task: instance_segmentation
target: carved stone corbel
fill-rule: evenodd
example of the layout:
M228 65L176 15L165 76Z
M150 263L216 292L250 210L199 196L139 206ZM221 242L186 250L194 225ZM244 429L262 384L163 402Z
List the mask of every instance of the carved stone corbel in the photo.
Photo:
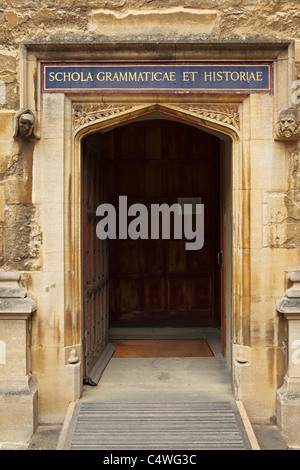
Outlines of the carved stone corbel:
M37 138L36 131L36 118L33 112L29 109L23 109L18 112L15 116L14 121L14 133L13 137L16 139L27 140L32 140Z
M291 107L280 112L278 121L276 125L276 140L287 142L291 142L300 140L300 117L299 113L297 109Z

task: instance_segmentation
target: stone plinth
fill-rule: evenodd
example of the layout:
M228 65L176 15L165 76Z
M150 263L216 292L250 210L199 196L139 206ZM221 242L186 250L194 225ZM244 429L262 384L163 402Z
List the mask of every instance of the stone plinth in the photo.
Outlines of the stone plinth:
M30 321L32 313L36 310L35 302L30 298L26 297L26 290L20 284L20 274L12 273L0 273L0 442L28 442L32 436L37 426L38 417L37 398L37 389L32 381L30 369Z
M277 301L277 311L284 315L288 322L288 363L283 385L277 392L277 423L287 443L291 447L295 447L300 448L300 291L299 287L300 279L300 270L289 274L289 281L291 285L286 292L286 296Z

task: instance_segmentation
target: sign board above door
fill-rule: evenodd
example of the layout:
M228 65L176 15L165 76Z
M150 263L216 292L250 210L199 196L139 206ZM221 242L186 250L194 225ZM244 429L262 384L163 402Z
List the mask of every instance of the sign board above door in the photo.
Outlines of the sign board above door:
M91 92L95 93L112 92L129 92L156 93L161 92L168 93L172 92L183 93L272 93L273 89L273 69L271 63L158 63L152 64L140 63L136 64L131 63L42 63L41 71L42 75L41 79L43 93L82 93Z

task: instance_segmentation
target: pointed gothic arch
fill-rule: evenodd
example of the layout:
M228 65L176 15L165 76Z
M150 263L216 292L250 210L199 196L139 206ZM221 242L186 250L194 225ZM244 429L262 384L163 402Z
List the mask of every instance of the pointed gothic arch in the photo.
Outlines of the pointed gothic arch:
M147 105L129 104L121 104L75 103L73 106L73 131L76 139L85 137L88 134L141 119L146 118L153 114L158 114L159 116L182 122L202 128L205 130L215 132L228 137L234 140L238 140L240 136L240 121L239 106L236 104L197 104L193 103L171 104L161 104L159 103Z

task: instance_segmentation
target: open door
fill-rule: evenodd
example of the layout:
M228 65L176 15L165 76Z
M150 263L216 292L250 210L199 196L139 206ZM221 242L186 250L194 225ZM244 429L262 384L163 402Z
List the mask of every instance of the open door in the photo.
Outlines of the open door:
M226 231L225 227L226 223L226 205L225 182L225 142L220 141L220 202L221 206L220 215L220 250L218 258L218 262L220 269L220 289L221 293L220 298L221 328L221 350L224 357L226 354Z
M105 201L105 159L101 151L101 135L96 134L88 137L84 140L82 150L82 261L83 339L85 363L84 368L84 382L93 385L97 384L114 350L108 339L108 285L109 281L108 264L108 241L99 239L96 234L96 208Z

